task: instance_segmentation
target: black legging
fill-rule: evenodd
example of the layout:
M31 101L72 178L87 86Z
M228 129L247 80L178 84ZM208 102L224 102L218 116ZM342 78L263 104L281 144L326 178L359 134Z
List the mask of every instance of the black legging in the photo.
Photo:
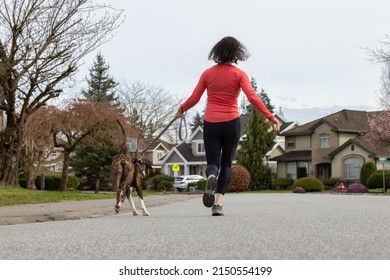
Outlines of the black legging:
M204 120L204 141L207 164L206 175L207 177L212 174L219 178L218 179L217 192L223 194L226 192L231 176L231 166L238 144L240 136L240 126L241 128L240 118L237 118L231 121L218 123L211 123Z

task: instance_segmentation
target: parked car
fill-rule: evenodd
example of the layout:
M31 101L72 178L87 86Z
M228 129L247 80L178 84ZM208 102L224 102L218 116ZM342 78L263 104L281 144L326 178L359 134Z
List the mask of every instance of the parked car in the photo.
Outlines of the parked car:
M205 180L207 179L202 176L198 175L187 175L183 176L179 176L175 177L174 184L173 186L179 191L183 191L187 190L188 184L197 182L201 180Z

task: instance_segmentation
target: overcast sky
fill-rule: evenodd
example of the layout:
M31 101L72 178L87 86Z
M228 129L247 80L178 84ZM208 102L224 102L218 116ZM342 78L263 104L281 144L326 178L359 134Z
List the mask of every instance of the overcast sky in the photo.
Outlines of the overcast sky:
M390 34L390 0L384 0L244 0L97 0L124 11L126 18L114 39L99 49L110 66L110 73L117 81L130 83L136 81L152 83L184 98L190 95L204 69L211 66L213 62L207 60L208 53L214 44L226 35L234 36L246 45L251 55L247 61L239 62L238 66L256 79L259 88L264 88L274 105L284 111L289 109L330 108L337 105L343 108L374 110L379 108L378 98L380 86L381 65L371 63L364 48L376 48L381 46L379 41L385 39L385 34ZM79 77L85 77L97 52L86 58L86 63L80 70Z

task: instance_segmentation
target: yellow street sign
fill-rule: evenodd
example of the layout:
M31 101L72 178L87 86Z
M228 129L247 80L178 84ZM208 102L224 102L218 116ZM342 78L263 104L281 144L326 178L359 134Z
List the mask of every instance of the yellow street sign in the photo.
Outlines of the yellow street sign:
M172 167L172 171L176 172L180 171L180 166L178 164L174 164Z

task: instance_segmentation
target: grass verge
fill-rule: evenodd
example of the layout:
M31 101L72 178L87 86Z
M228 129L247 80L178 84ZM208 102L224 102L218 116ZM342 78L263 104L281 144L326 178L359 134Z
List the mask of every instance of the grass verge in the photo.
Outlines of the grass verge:
M25 204L33 204L66 201L98 200L101 199L115 199L115 193L111 192L102 192L97 194L93 192L85 191L51 191L31 190L27 190L23 188L19 187L0 187L0 207L5 206ZM154 194L157 192L144 190L143 192L144 196ZM137 196L135 191L132 196Z
M96 194L92 192L70 191L49 191L27 190L23 188L19 187L0 187L0 207L5 206L23 204L33 204L66 201L95 200L100 199L114 199L115 195L114 193L100 193Z

